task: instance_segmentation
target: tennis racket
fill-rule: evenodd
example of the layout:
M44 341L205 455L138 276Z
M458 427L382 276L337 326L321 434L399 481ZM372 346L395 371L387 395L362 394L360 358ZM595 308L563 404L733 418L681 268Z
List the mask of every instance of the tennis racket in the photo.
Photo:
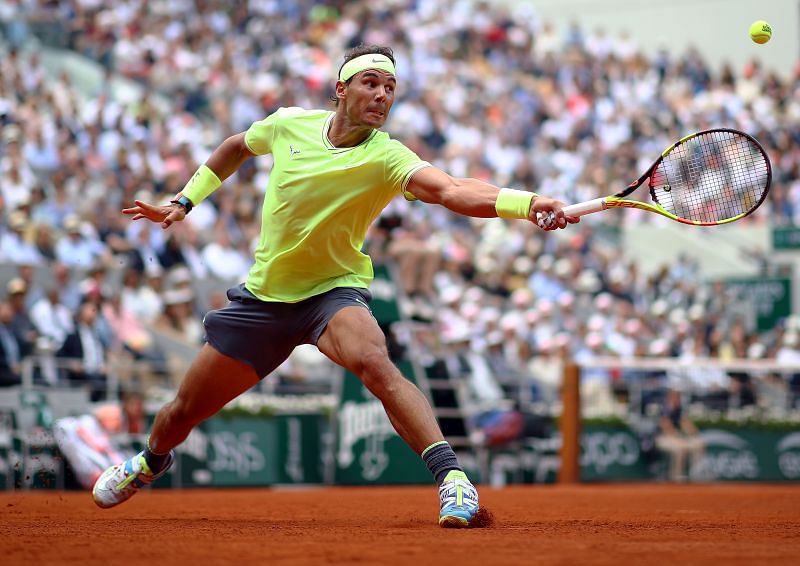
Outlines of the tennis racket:
M685 136L664 151L644 174L619 193L612 195L566 206L562 209L566 216L581 216L612 208L635 208L656 213L682 223L699 226L712 226L733 222L751 214L766 199L772 177L770 160L760 144L751 135L731 129L710 129ZM646 182L649 188L652 204L624 198ZM550 227L555 220L555 215L551 213L541 214L537 222L541 228Z

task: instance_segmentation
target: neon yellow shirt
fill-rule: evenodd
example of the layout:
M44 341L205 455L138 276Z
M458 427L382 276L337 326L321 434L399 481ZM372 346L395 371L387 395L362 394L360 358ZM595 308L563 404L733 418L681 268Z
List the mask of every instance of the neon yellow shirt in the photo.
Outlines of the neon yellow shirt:
M394 197L403 193L412 175L429 164L384 132L374 130L364 142L352 148L336 148L326 135L335 113L329 111L282 108L263 120L253 123L244 136L247 146L255 155L272 154L274 162L264 200L260 241L245 285L255 296L264 301L296 302L338 287L368 287L374 276L371 259L361 251L369 226Z

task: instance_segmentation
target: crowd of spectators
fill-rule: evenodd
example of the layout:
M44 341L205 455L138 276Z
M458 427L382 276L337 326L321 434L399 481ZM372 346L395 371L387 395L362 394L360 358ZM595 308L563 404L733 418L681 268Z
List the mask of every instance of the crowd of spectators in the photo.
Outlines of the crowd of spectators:
M190 280L221 279L220 287L244 279L259 230L260 204L271 164L269 157L251 161L180 224L165 232L158 226L129 222L118 210L135 199L168 200L218 143L282 106L327 107L343 50L362 42L392 45L398 62L399 94L386 129L428 161L456 176L476 177L577 203L623 187L665 147L688 132L712 126L734 127L754 134L764 145L773 161L773 187L763 211L743 221L792 225L800 221L800 66L792 76L781 76L754 60L741 68L711 68L697 51L662 51L648 58L630 37L572 26L560 30L540 20L530 8L504 8L464 0L357 2L175 0L167 2L75 0L53 3L18 0L0 10L5 48L0 64L0 261L21 266L50 266L65 279L31 302L28 342L45 338L58 349L80 321L92 320L107 348L115 341L146 360L159 355L146 336L154 324L196 344L203 336L195 314L222 304L195 304ZM800 354L800 322L791 318L765 333L746 324L740 298L706 281L698 265L687 257L650 275L600 237L610 225L659 221L634 210L588 219L559 238L544 234L528 223L460 218L437 207L395 199L371 232L368 245L375 259L400 263L406 313L439 329L437 348L464 342L510 369L537 377L537 395L551 400L558 378L552 359L571 356L583 362L597 355L797 359ZM71 50L102 64L105 79L89 93L66 73L47 72L32 40ZM125 269L122 291L107 293L91 273ZM132 79L142 93L133 101L115 98L112 78ZM18 309L10 282L1 313ZM606 382L617 377L600 369L584 377ZM79 311L80 303L95 296L93 313ZM89 273L76 293L68 283ZM705 373L684 378L710 381Z

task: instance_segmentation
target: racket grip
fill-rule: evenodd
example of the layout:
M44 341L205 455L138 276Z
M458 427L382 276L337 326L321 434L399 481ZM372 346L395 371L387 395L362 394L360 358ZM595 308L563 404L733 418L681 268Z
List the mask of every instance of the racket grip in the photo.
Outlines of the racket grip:
M600 198L591 200L566 206L562 209L566 216L580 216L601 211L605 209L605 198Z

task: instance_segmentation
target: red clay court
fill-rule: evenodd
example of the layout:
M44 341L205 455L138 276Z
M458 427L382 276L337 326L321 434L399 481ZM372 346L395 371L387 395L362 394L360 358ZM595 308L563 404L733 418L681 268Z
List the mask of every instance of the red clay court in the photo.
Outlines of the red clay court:
M496 515L493 528L463 531L443 530L436 525L438 503L434 487L326 488L303 490L248 489L161 491L144 492L120 508L102 511L94 506L88 493L68 492L0 493L0 554L3 564L226 564L323 564L327 563L476 565L501 564L712 564L716 565L797 564L800 548L800 487L782 485L720 484L699 486L649 485L540 486L481 489L482 502Z

